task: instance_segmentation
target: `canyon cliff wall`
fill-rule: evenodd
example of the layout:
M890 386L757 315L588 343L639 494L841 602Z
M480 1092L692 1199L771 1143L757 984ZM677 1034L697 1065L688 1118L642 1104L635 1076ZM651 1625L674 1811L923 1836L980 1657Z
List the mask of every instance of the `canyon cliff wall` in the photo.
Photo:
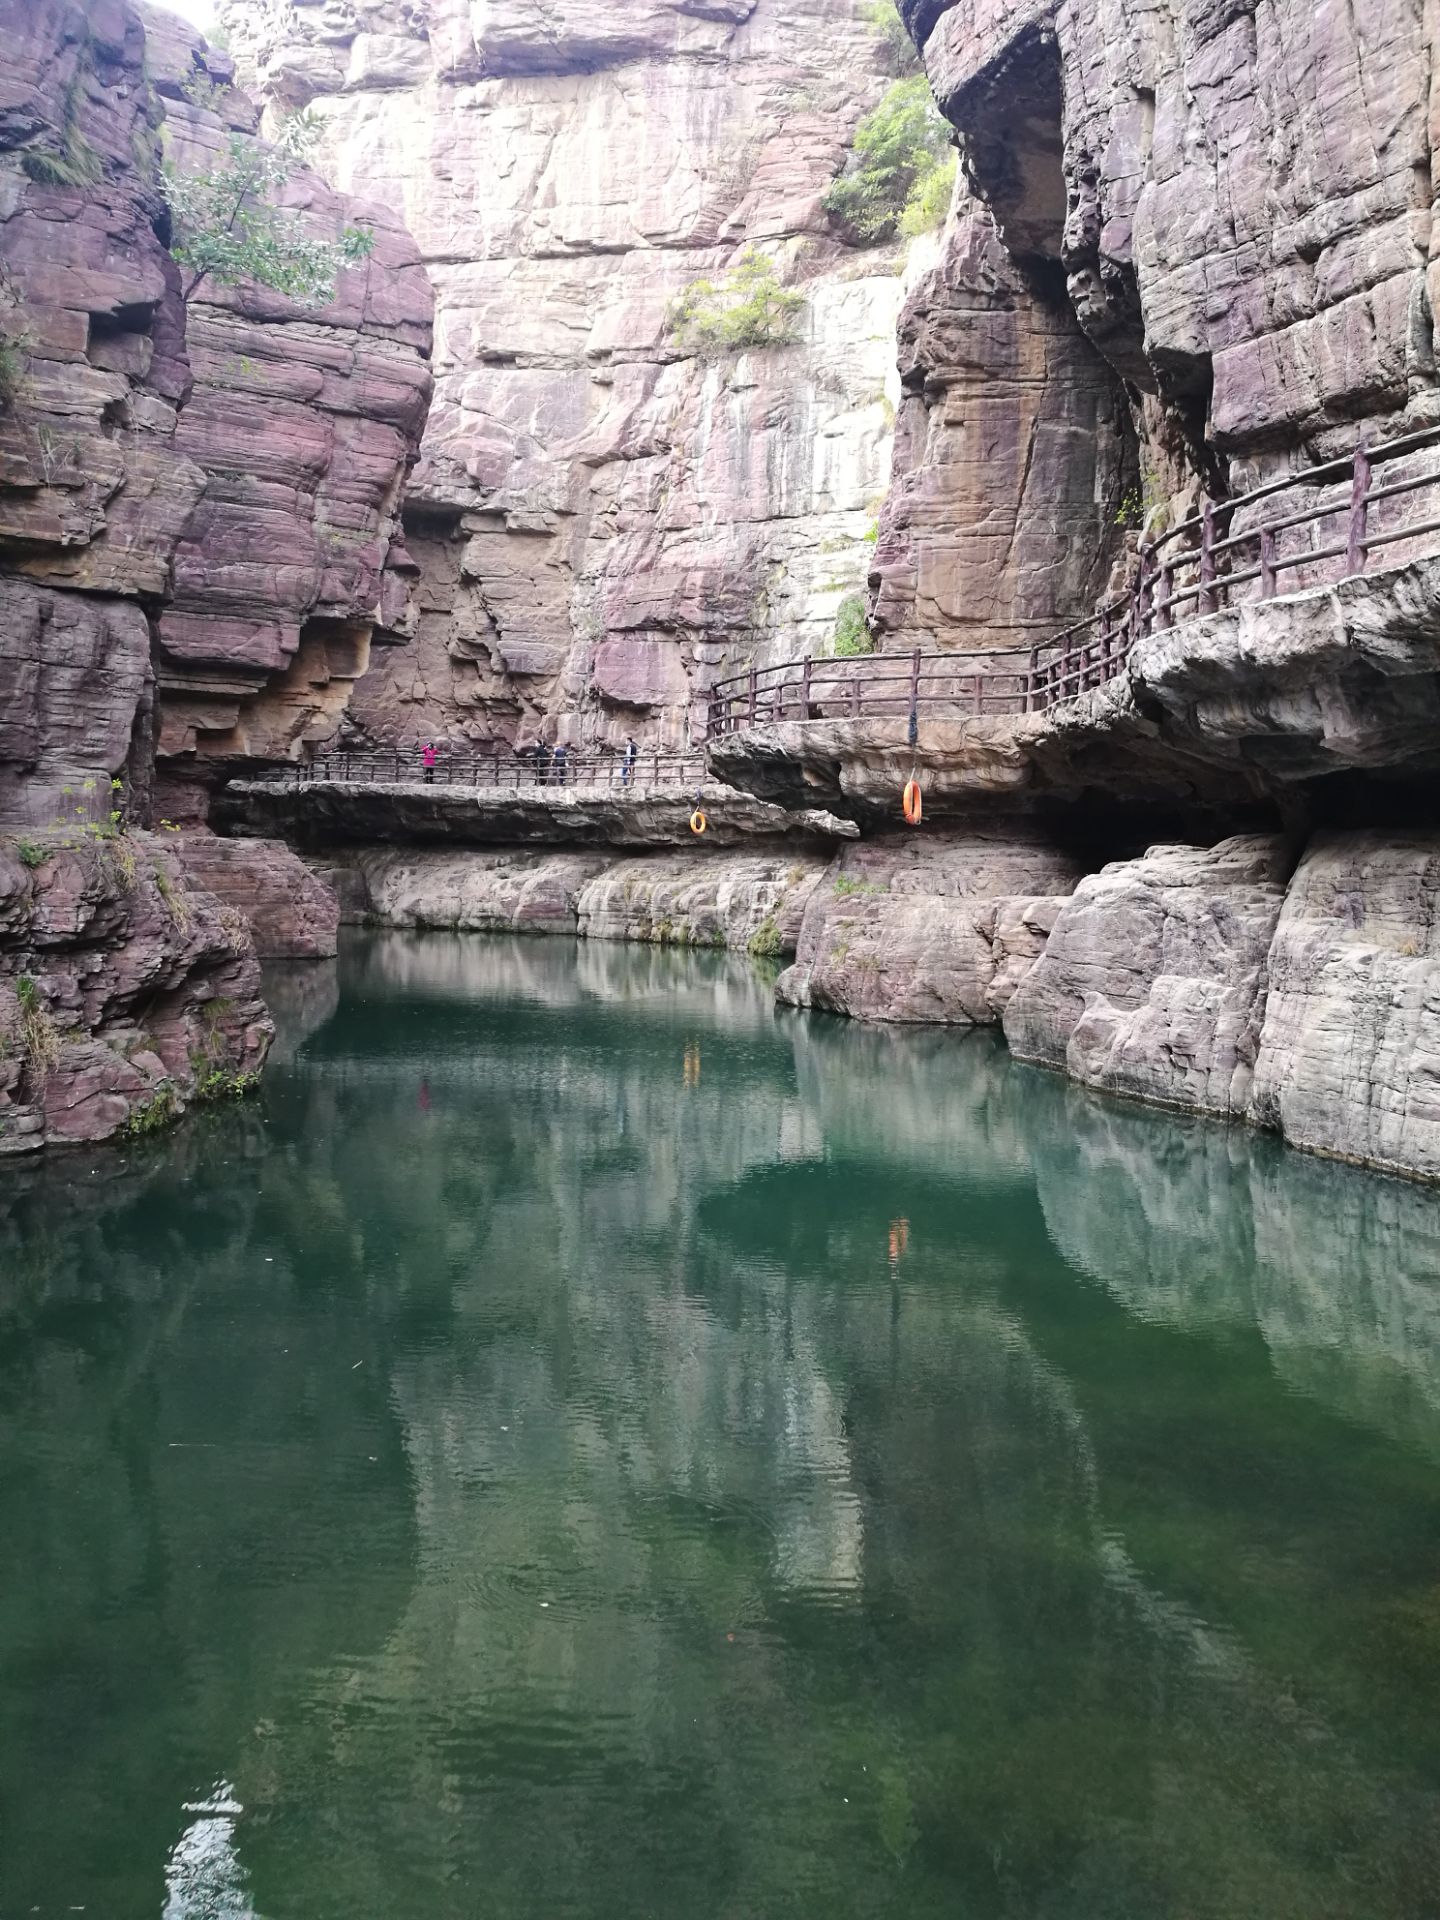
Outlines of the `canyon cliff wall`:
M1315 497L1329 516L1277 536L1285 573L1273 599L1253 579L1215 612L1186 608L1135 644L1124 675L1042 713L922 712L917 744L901 718L771 718L712 751L717 772L782 805L806 796L858 819L874 838L838 859L815 894L782 996L879 1019L1001 1020L1013 1050L1100 1091L1270 1127L1310 1150L1414 1175L1440 1172L1434 935L1440 847L1434 789L1440 661L1434 491L1404 491L1438 465L1434 444L1384 469L1390 493L1363 576L1320 567L1324 547L1345 556L1349 474ZM1433 9L1409 0L1352 10L1265 0L1140 4L1127 0L900 0L940 104L960 138L964 181L935 268L914 287L900 323L901 402L894 473L870 584L882 644L973 649L1041 639L1125 585L1139 546L1197 509L1440 420L1434 349ZM1009 891L977 849L999 838L1012 856L1035 844L1066 848ZM910 776L925 786L924 851L883 835ZM1234 531L1311 505L1292 492L1231 521Z
M334 731L337 681L354 679L383 610L400 491L428 396L429 293L416 254L390 214L376 213L372 257L342 278L333 304L312 312L273 295L186 285L174 256L161 169L162 128L177 168L254 137L255 111L229 84L230 66L173 18L113 0L0 3L0 714L0 1152L157 1124L197 1095L249 1082L269 1039L246 917L196 882L174 839L151 829L165 812L203 816L209 790L233 766L289 756L312 731ZM313 234L333 234L352 214L316 177L298 174L288 188Z
M436 400L406 505L407 551L416 568L416 616L360 682L351 711L374 739L687 739L708 685L739 665L829 649L841 602L863 589L890 465L903 250L842 245L819 203L860 121L887 85L861 0L659 0L628 6L569 0L541 8L522 0L388 0L362 5L237 0L223 8L237 58L258 92L281 108L307 105L324 118L324 166L335 183L403 211L437 290ZM676 344L667 315L690 282L720 278L754 245L804 298L795 342L704 359Z
M1193 505L1202 487L1217 499L1377 436L1440 418L1432 328L1438 252L1432 126L1433 9L1420 0L1375 0L1361 8L1279 0L898 0L941 107L960 137L969 206L940 273L915 293L903 332L908 396L874 579L877 614L887 629L964 644L975 635L975 610L952 589L949 555L966 539L982 574L981 597L1018 605L1074 520L1076 498L1105 476L1110 531L1154 529ZM1068 455L1014 484L1016 425L1004 435L995 526L977 515L977 474L996 474L995 437L974 408L956 431L936 422L937 405L976 383L996 400L1035 321L1051 341L1041 412L1073 428ZM1015 514L1020 545L987 554L974 528L995 534ZM1094 405L1101 367L1120 406L1103 422ZM1089 610L1075 578L1067 615Z

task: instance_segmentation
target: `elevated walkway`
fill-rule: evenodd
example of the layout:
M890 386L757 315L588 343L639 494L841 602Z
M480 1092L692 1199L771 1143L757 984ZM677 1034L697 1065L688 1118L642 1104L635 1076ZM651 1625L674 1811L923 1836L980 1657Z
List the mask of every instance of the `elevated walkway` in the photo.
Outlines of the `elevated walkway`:
M1076 706L1093 692L1127 675L1137 645L1196 620L1245 605L1300 593L1364 574L1378 556L1389 570L1435 551L1440 527L1440 470L1430 456L1440 442L1440 427L1430 427L1277 480L1232 500L1206 503L1200 512L1142 546L1137 577L1128 595L1105 605L1097 613L1030 647L972 652L888 652L854 658L812 657L730 677L713 688L704 731L712 750L738 737L771 729L883 721L1025 720ZM724 754L719 763L732 766L744 755Z

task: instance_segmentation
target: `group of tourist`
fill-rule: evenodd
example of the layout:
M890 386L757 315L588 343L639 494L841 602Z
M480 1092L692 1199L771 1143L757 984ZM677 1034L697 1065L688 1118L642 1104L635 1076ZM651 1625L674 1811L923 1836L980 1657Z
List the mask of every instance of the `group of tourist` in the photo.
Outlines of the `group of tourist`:
M535 784L565 786L569 781L571 773L568 750L562 742L552 747L539 740L528 745L515 747L516 758L530 766ZM638 746L633 737L627 736L621 754L621 783L628 788L632 785L638 756ZM427 741L419 748L423 782L434 785L440 750L434 743Z

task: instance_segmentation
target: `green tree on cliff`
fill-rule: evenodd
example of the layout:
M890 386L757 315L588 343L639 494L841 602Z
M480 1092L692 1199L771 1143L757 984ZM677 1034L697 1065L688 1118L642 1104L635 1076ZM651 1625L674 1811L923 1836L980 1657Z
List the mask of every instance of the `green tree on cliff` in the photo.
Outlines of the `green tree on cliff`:
M163 172L172 218L171 252L187 274L184 297L191 298L207 278L231 286L250 281L273 290L303 306L322 306L334 298L336 277L341 268L367 257L373 246L374 232L366 226L346 226L335 240L318 239L307 233L299 215L271 205L271 198L305 162L318 128L313 116L301 113L288 118L272 146L231 133L221 160L211 170L185 171L167 163Z
M891 237L901 228L912 234L943 220L954 178L954 157L949 153L950 131L935 105L924 73L893 82L878 105L856 130L851 170L831 184L824 197L824 207L862 242L877 242Z

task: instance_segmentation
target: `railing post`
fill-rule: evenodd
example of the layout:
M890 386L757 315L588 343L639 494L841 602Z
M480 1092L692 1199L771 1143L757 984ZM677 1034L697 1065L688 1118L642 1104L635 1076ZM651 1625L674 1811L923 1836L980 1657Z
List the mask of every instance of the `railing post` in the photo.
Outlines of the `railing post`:
M749 700L748 713L749 725L753 730L757 718L758 678L757 669L752 665L749 670L748 677L748 692Z
M1174 571L1173 564L1167 561L1160 569L1158 598L1155 613L1156 624L1163 630L1168 629L1173 625L1173 610L1170 604L1174 587Z
M1039 645L1031 648L1029 659L1029 665L1026 681L1022 711L1028 712L1037 710L1038 687Z
M802 700L800 717L802 721L808 721L810 714L812 675L812 657L807 654L802 661L801 680L801 692Z
M1148 634L1150 630L1150 564L1155 560L1149 547L1140 547L1140 577L1135 584L1135 629L1138 634Z
M852 671L851 680L851 709L852 717L858 717L861 709L861 691L858 673Z
M1362 439L1355 449L1347 547L1347 573L1351 575L1364 572L1367 560L1368 507L1371 476L1371 463L1367 447Z
M1217 599L1213 586L1215 577L1214 544L1214 523L1215 517L1213 503L1207 499L1202 510L1202 526L1198 576L1200 589L1197 601L1197 613L1204 615L1217 611Z
M1274 596L1276 585L1276 537L1270 526L1260 528L1259 543L1261 598L1268 599Z

